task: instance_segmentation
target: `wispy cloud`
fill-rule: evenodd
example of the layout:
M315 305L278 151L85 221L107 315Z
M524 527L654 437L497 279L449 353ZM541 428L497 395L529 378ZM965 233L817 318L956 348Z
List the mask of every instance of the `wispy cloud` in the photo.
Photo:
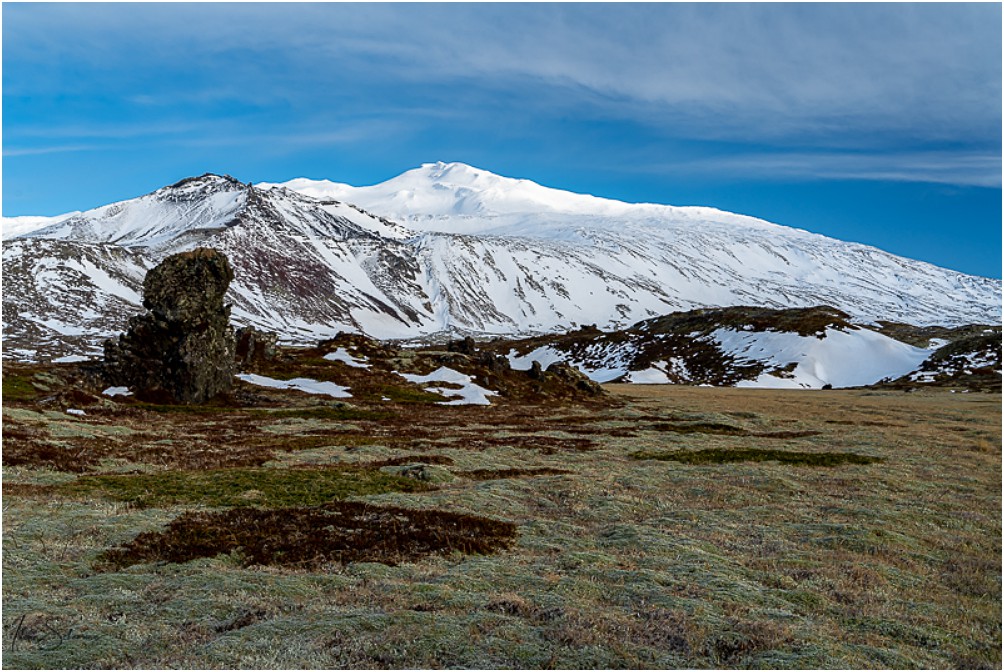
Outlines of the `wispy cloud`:
M1002 163L1000 154L946 150L900 153L773 152L769 153L757 152L644 165L641 169L669 174L697 174L736 177L747 180L787 181L818 180L866 180L952 184L1000 188Z
M557 87L574 97L575 89L606 100L606 112L632 116L640 111L653 123L662 115L672 124L687 124L688 130L762 136L807 131L837 132L842 128L940 134L1000 131L1001 71L1000 7L996 5L575 5L300 5L295 12L271 5L184 5L63 7L47 12L44 23L27 20L33 58L45 58L46 49L69 50L86 65L115 64L125 55L188 71L189 86L177 91L134 91L136 102L209 102L236 98L259 103L284 96L294 101L328 98L339 81L387 87L388 96L398 81L438 83L462 79L470 86L490 88L515 81L522 87ZM140 89L148 74L140 67L133 77ZM64 42L72 28L73 44ZM73 83L53 80L60 87Z
M6 157L13 157L65 153L101 150L101 145L61 145L30 147L11 147L5 146L1 154Z
M667 139L777 145L780 151L754 156L703 159L694 169L771 170L779 177L800 176L987 183L1001 138L1001 8L998 4L792 5L752 4L496 4L404 5L312 4L290 7L267 4L189 4L186 4L5 6L4 62L5 135L18 144L6 156L51 152L96 141L160 142L173 137L189 146L227 146L244 142L287 143L289 148L436 133L501 134L517 127L552 132L567 118L638 125L653 145ZM978 147L973 160L917 151L938 142ZM830 152L796 152L806 146L831 148ZM39 114L39 101L50 101L49 113Z

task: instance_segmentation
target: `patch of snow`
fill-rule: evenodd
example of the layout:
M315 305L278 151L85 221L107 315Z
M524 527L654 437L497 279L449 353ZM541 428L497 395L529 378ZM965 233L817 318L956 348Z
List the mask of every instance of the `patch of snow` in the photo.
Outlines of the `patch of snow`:
M790 377L776 376L764 371L756 380L738 382L736 387L818 388L828 383L835 388L869 385L886 378L898 378L915 370L932 352L927 349L917 348L867 329L853 329L846 331L827 329L823 338L787 332L747 332L730 329L718 329L710 335L725 352L739 358L764 362L768 368L780 368L796 363Z
M365 357L357 358L347 352L344 347L340 347L334 352L323 355L325 360L342 362L352 367L359 368L370 368Z
M497 392L482 387L474 383L472 377L454 370L447 367L442 367L425 376L395 372L408 381L420 384L438 382L462 385L460 389L428 387L426 390L445 397L459 397L448 401L438 403L445 405L490 405L489 396L498 396Z
M131 396L132 394L131 390L128 387L122 386L107 387L102 393L103 395L112 397L117 396Z
M641 384L667 384L671 382L668 377L665 371L653 366L647 369L636 371L630 371L627 375L627 382Z
M513 370L529 370L533 362L538 361L544 369L557 362L564 362L579 369L589 378L595 382L602 383L609 382L625 375L627 368L627 361L623 356L617 357L618 353L598 352L589 352L588 361L572 358L568 355L550 346L541 346L523 355L519 355L516 350L511 350L506 356ZM590 362L603 361L603 365L593 366Z
M353 396L348 392L348 388L331 382L321 381L305 378L296 378L288 380L279 380L256 374L245 373L236 375L240 380L254 385L278 389L292 389L311 394L325 395L337 398L348 398Z
M981 368L994 365L998 361L994 353L990 350L982 352L972 352L962 355L968 366L972 368Z
M66 410L66 413L69 414L79 416L85 416L86 414L83 410L79 409L71 408Z
M89 357L78 355L67 355L52 360L53 363L75 363L79 362L90 361L91 358Z
M529 370L532 366L533 361L538 361L544 370L553 363L558 362L563 362L567 360L567 355L549 346L541 346L528 353L519 356L516 350L511 350L506 356L512 369L517 370Z

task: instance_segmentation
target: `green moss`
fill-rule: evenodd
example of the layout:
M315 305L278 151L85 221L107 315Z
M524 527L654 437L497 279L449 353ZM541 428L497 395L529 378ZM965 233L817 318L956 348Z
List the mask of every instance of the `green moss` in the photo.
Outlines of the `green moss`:
M211 507L236 506L313 506L353 496L380 494L397 491L412 492L430 490L429 485L413 480L371 470L340 467L336 469L303 469L281 470L262 468L251 468L196 471L170 471L147 474L111 474L87 476L61 486L61 490L69 494L98 495L147 507L183 504L196 504Z
M869 464L882 461L881 458L850 453L829 452L815 453L809 452L746 448L724 449L713 448L700 450L685 450L670 452L637 451L630 455L636 459L649 459L680 462L688 464L716 464L736 462L752 462L775 461L787 464L815 466L835 466L843 464Z
M38 397L39 393L31 383L28 377L15 374L4 375L2 378L2 397L5 402L16 401L30 401L34 400Z

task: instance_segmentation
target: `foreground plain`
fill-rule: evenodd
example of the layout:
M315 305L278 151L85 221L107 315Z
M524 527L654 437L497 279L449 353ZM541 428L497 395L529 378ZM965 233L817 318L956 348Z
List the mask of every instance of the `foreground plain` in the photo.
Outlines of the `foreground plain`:
M177 407L106 401L79 417L47 406L5 369L3 504L3 659L5 668L369 668L661 668L690 667L859 668L997 668L1001 666L1001 396L935 390L915 392L746 390L673 386L608 385L609 398L594 403L447 408L414 398L347 408L293 391L269 391L269 410L228 406L197 413ZM331 556L330 549L291 559L288 548L307 548L339 527L261 528L286 549L226 541L251 528L236 517L277 510L303 523L332 501L374 505L341 532L377 525L382 539L360 558ZM164 551L168 532L194 550L191 561L169 561ZM423 527L413 511L427 511L440 527Z

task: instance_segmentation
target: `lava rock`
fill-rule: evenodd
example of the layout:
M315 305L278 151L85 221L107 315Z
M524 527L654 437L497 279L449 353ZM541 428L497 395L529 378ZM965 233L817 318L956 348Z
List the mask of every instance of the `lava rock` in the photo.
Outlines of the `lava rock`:
M262 331L250 326L236 329L236 359L238 368L243 369L273 360L276 355L276 347L278 336L276 332L268 332Z
M447 346L448 351L470 355L474 355L477 349L476 347L476 343L471 336L467 336L463 339L450 341Z
M591 395L600 395L604 394L602 386L589 378L578 369L564 362L554 362L545 370L546 374L557 377L566 383L581 391Z
M423 463L415 463L411 464L386 466L380 468L380 471L386 473L396 476L403 477L430 483L446 483L455 479L454 475L448 470L442 467Z
M488 352L480 352L474 357L474 362L478 365L486 368L489 373L499 375L506 375L512 371L510 363L506 357Z
M104 374L110 384L129 386L137 398L180 403L200 403L231 389L236 371L234 331L229 323L230 307L222 303L234 272L225 255L214 249L198 248L192 251L170 256L148 273L144 282L144 306L150 312L130 318L126 332L105 342Z

